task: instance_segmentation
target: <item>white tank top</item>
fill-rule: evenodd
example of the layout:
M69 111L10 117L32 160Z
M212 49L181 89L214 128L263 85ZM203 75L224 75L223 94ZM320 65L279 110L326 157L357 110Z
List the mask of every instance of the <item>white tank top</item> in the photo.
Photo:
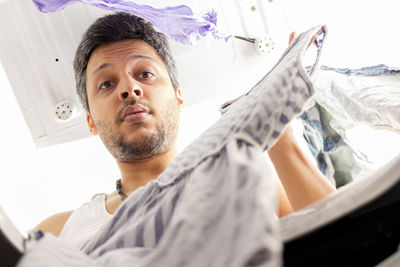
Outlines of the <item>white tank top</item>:
M59 236L59 238L79 249L100 230L100 228L113 216L107 212L105 202L106 198L106 194L102 193L103 194L97 194L93 196L91 202L86 203L81 206L73 212L65 224Z

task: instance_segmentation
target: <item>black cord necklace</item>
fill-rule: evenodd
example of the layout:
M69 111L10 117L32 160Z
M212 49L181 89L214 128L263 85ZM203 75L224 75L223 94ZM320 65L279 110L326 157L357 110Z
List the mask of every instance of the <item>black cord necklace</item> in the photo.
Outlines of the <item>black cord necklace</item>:
M127 198L127 194L122 191L121 186L121 179L118 179L116 182L116 189L118 193L121 197L122 201L123 201Z

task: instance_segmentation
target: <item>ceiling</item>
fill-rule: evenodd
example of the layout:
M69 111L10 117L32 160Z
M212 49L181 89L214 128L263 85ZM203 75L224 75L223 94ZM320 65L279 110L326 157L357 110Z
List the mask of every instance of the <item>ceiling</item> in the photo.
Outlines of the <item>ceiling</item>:
M30 0L2 0L0 4L0 59L36 146L41 147L67 142L89 136L85 120L85 114L75 93L75 84L72 63L76 48L84 31L94 20L109 12L101 9L78 3L69 6L57 13L40 13ZM198 0L196 1L163 1L163 6L155 1L134 1L138 3L144 3L159 7L182 4L188 4L196 13L211 7L217 10L219 24L225 32L259 40L270 38L274 44L274 49L261 54L257 52L253 43L233 38L227 42L208 38L192 46L171 42L171 47L176 59L181 89L187 106L197 104L219 95L233 97L249 89L272 65L285 47L288 34L285 28L285 18L279 5L272 1L250 0Z

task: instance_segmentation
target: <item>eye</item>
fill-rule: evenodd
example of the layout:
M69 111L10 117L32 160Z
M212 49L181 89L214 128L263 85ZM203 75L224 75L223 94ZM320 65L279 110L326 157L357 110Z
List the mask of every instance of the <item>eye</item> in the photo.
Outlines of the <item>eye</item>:
M141 73L140 72L140 77L144 79L149 79L155 76L154 74L150 72L145 71Z
M110 81L106 81L104 82L99 86L99 90L106 89L110 88L112 86L112 82Z

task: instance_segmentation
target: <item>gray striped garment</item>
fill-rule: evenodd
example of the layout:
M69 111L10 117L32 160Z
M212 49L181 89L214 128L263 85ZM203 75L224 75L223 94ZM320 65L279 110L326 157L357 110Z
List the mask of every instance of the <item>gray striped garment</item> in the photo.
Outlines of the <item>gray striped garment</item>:
M276 213L277 201L274 183L263 153L274 144L289 121L302 111L303 107L314 91L309 75L303 66L302 59L308 46L315 36L318 49L315 62L310 72L315 69L323 39L327 29L323 26L314 28L298 36L291 44L273 69L249 92L238 99L224 106L221 118L181 153L156 180L149 183L142 189L131 194L95 238L89 241L81 251L68 246L53 236L47 234L42 238L37 240L33 239L27 243L27 251L18 266L22 267L43 266L75 266L79 267L96 266L156 266L193 267L280 266L282 247Z

